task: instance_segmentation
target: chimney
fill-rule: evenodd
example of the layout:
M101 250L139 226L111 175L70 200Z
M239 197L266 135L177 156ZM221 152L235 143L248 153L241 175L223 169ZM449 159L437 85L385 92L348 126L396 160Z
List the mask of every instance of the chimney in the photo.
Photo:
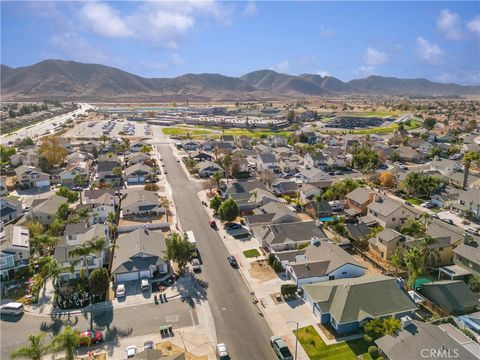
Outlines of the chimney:
M374 192L369 192L368 197L368 202L369 204L375 201L375 197L376 197Z
M409 326L411 323L412 325L412 318L408 316L405 316L400 319L401 321L401 328L402 330Z

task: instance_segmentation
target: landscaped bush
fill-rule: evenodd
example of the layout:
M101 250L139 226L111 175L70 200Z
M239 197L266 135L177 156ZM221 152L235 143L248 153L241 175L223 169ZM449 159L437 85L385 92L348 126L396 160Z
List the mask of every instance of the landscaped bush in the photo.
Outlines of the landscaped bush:
M269 265L273 267L273 264L276 259L276 258L274 254L270 253L268 256L268 261Z
M363 337L364 341L368 343L372 343L373 342L373 338L370 335L366 334Z
M378 356L376 360L384 360L384 357L380 356L379 358Z
M275 259L272 266L273 270L278 273L279 272L283 271L283 268L281 262L279 260Z
M281 285L281 295L285 297L291 296L295 295L297 290L297 286L293 284L283 284L285 285Z
M368 352L371 356L371 357L375 359L378 355L378 347L373 345L368 348Z

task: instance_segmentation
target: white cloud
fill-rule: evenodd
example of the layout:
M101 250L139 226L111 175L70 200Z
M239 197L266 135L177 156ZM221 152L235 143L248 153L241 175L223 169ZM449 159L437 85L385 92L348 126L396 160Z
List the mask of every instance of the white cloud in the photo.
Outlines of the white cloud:
M67 33L53 35L49 40L51 44L55 46L56 48L62 55L74 60L85 62L104 63L111 62L112 59L108 55L92 46L88 41L75 32L65 32Z
M329 29L328 29L323 25L321 25L321 28L320 33L321 37L325 38L329 38L334 36L335 34L335 32Z
M178 53L173 53L171 57L171 58L173 64L178 66L182 66L186 64L186 62L183 58L182 59Z
M242 13L243 16L253 16L257 14L258 12L255 1L248 1Z
M460 17L458 14L451 11L447 9L442 10L437 18L437 28L447 40L460 40L463 36L463 32L461 28L461 22Z
M386 53L380 51L370 47L368 47L362 58L364 62L367 66L373 67L384 63L388 61L388 57Z
M114 9L105 3L95 2L88 2L81 8L81 13L90 28L95 32L103 36L114 38L125 38L131 36L132 34L128 26L115 9Z
M281 61L281 62L271 67L271 71L272 70L279 72L286 72L290 68L290 64L289 62L285 60L286 61Z
M446 72L442 73L434 78L435 80L440 82L447 83L455 83L467 85L480 85L480 71L468 71L460 70L462 71Z
M433 64L437 64L441 62L443 55L443 50L436 44L430 42L422 37L417 37L417 51L419 55L422 59L428 63Z
M316 74L322 76L322 77L329 76L330 76L330 73L328 71L320 70L321 71L317 71Z
M467 28L471 31L480 34L480 16L476 16L467 23Z
M374 66L367 66L363 65L356 69L354 71L355 74L364 75L370 75L374 72L375 68Z

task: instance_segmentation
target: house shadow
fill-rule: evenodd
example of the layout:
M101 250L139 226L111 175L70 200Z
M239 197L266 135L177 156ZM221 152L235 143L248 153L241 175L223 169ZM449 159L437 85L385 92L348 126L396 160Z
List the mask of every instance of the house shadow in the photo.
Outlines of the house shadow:
M302 306L305 302L306 301L302 298L296 295L294 296L284 298L285 303L292 309L294 309L300 306Z

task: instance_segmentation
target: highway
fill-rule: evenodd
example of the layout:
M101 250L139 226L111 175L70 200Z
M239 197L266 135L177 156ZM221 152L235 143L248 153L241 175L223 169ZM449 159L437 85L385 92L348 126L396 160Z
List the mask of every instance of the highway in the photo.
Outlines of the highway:
M162 157L168 172L166 176L172 190L173 198L179 222L183 231L193 230L202 260L202 276L208 281L207 296L214 319L217 341L227 344L232 359L247 360L266 360L277 358L268 342L272 332L254 304L250 293L244 281L239 272L231 267L226 259L229 254L218 233L209 227L208 222L209 218L197 196L198 191L202 190L201 185L193 182L188 179L180 164L176 162L176 158L168 142L155 144Z
M157 332L160 324L171 323L173 318L177 320L171 324L175 328L197 325L195 308L191 308L189 304L180 300L171 300L166 304L155 305L152 299L152 304L142 305L98 312L94 316L94 329L103 332L106 341L91 348L93 349L104 348L109 354L118 343L120 339L125 338L151 334ZM27 344L28 335L44 331L51 335L58 334L64 326L70 325L81 331L89 329L90 314L79 314L55 318L25 313L22 317L2 316L0 325L1 339L1 346L0 359L8 359L12 351L19 347Z
M0 143L4 145L11 141L13 142L18 139L21 139L26 137L30 137L34 138L38 136L41 136L47 132L64 123L75 115L77 116L86 113L86 111L94 107L89 104L83 103L79 103L79 108L71 112L51 118L45 120L36 124L25 127L14 132L8 135L2 135L0 138Z

